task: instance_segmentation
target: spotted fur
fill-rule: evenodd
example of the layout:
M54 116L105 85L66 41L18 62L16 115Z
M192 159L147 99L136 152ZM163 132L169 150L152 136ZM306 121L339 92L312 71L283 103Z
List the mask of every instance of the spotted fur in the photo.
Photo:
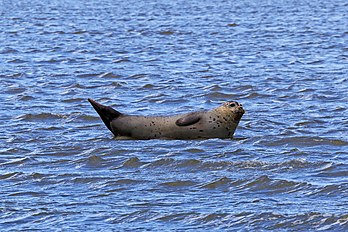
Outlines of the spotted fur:
M90 99L88 99L107 127L116 137L129 137L135 139L156 139L160 138L173 139L223 138L230 138L232 137L241 118L244 113L242 105L234 101L224 103L220 106L214 109L207 111L201 111L169 116L142 116L126 115L119 112L110 107L102 105Z

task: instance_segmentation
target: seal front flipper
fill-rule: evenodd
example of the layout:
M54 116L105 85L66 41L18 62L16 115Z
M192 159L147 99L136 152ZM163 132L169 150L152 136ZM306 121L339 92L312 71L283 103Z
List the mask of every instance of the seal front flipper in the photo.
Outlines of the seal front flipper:
M194 124L200 121L201 119L201 117L199 113L195 112L193 113L191 113L181 118L180 118L176 121L176 125L179 126L189 126Z
M112 131L111 124L112 120L116 119L117 118L122 115L121 113L108 106L103 106L105 105L100 104L95 101L91 99L88 99L88 100L99 115L108 129L116 135L114 136L118 136Z

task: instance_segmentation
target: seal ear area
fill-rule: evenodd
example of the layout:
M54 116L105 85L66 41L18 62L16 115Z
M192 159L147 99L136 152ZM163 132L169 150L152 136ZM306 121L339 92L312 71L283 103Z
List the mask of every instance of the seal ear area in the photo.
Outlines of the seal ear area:
M122 114L111 107L102 105L91 99L88 99L88 100L99 115L108 129L112 132L111 125L110 126L111 121L118 117L122 115Z
M201 119L201 118L200 114L198 114L194 112L194 113L187 114L187 115L183 117L178 119L175 123L177 126L189 126L194 124L200 121Z

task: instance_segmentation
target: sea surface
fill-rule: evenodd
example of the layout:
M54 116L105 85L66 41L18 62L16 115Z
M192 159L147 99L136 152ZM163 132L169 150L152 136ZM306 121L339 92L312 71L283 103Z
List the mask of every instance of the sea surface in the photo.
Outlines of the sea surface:
M348 2L344 0L217 1L149 0L126 1L98 0L19 0L15 1L1 0L0 8L0 231L348 231ZM105 126L89 103L87 97L127 114L142 115L167 115L215 108L225 101L235 100L243 104L246 111L232 139L182 140L117 140Z

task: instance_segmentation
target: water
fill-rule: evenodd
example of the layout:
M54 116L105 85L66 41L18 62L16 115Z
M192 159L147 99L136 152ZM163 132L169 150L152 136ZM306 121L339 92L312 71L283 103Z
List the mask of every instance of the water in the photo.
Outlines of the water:
M164 230L216 230L341 231L348 230L348 94L348 4L345 0L327 1L109 1L63 1L2 1L0 5L0 83L2 87L0 94L1 111L0 120L0 228L7 231L42 230L101 230L105 231ZM215 139L186 141L174 140L151 140L145 141L115 140L86 99L92 98L125 113L143 115L172 114L212 108L227 100L236 100L244 105L246 111L232 140Z

